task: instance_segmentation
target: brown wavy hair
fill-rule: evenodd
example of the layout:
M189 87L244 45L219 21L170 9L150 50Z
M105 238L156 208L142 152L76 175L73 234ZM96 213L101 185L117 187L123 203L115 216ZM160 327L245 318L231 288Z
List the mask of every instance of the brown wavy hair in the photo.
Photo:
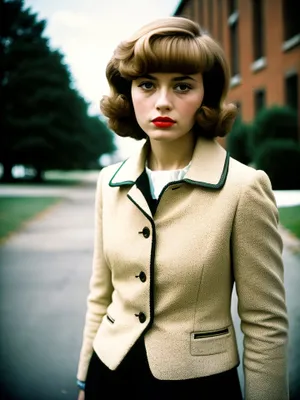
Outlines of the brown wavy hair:
M193 74L201 72L203 77L204 93L203 103L199 109L193 131L197 134L211 138L219 136L224 137L230 130L237 113L236 105L224 103L229 87L230 71L223 51L219 44L208 35L202 32L198 24L188 19L180 17L168 17L154 21L144 26L129 39L120 43L115 50L106 68L106 75L110 88L110 96L103 96L100 105L101 111L108 119L108 126L121 137L131 137L138 140L148 137L138 124L134 112L131 96L131 81L148 73L160 72Z

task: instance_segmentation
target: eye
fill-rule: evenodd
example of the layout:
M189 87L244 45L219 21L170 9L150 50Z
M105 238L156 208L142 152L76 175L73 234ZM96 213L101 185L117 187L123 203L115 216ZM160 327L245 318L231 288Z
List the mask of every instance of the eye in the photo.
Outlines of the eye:
M175 86L175 90L180 93L184 93L188 92L188 91L193 88L188 84L186 83L179 83Z
M146 91L152 90L154 87L154 86L153 82L149 81L145 81L147 82L142 82L137 86L139 87Z

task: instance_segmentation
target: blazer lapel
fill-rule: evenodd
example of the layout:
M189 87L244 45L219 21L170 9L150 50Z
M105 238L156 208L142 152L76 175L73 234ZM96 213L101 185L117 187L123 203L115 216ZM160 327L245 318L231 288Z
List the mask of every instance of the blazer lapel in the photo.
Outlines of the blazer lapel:
M140 211L148 217L152 219L152 214L147 201L141 191L137 186L137 181L143 172L145 168L145 164L149 149L149 144L147 141L140 149L138 152L124 161L111 179L109 183L110 187L131 186L126 196L140 209Z
M148 203L144 196L142 192L137 186L136 184L132 186L132 187L127 194L127 196L140 210L148 219L153 219L153 216Z

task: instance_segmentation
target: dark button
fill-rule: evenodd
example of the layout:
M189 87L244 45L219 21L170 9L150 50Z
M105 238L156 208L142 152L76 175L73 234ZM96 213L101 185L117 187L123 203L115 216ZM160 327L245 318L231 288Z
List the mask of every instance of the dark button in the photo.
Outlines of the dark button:
M141 281L141 282L145 282L146 280L146 275L142 270L139 275L139 277Z
M146 321L146 317L144 313L142 312L138 313L140 314L135 314L135 316L139 318L140 323L144 323Z
M146 317L144 313L142 312L141 311L138 315L138 316L140 323L144 323L146 321Z
M143 236L146 238L148 238L150 235L150 231L148 227L144 227L142 231Z

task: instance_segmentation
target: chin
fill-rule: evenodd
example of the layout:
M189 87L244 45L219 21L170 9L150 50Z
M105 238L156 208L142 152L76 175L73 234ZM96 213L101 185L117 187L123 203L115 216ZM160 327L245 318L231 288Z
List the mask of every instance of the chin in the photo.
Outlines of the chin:
M149 139L159 141L169 141L177 139L177 138L172 132L165 130L159 130L155 132L151 132L151 134L148 134Z

